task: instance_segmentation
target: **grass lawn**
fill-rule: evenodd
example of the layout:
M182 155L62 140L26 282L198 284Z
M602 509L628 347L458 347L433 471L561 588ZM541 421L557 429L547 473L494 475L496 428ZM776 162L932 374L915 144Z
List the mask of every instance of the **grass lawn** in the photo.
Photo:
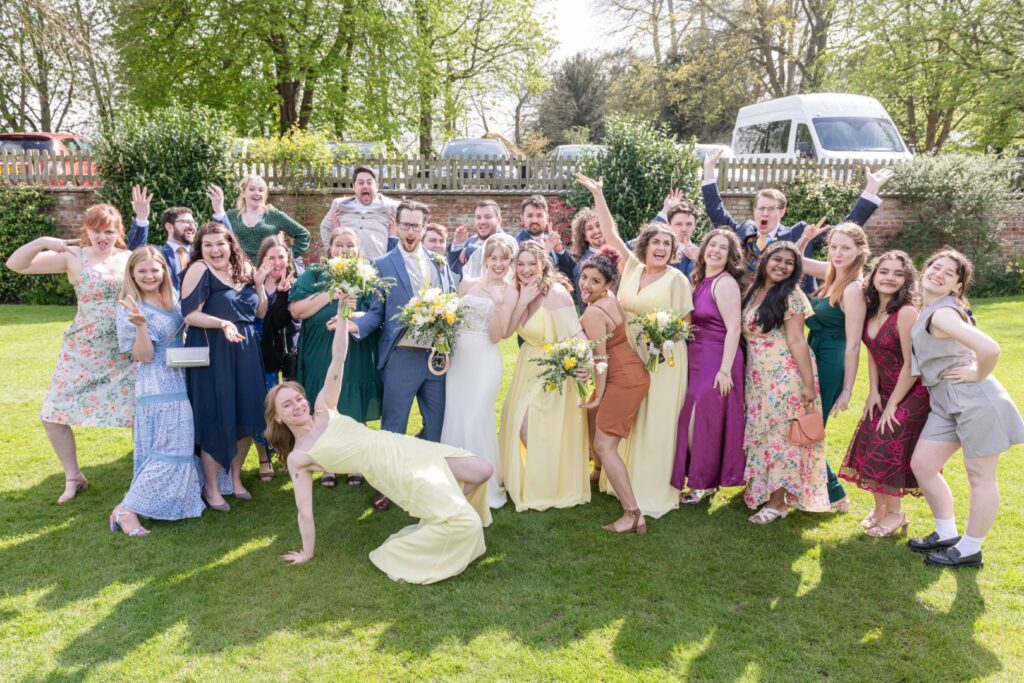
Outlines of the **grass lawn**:
M488 553L461 575L433 586L395 585L369 563L367 553L410 520L398 509L382 514L371 511L367 488L315 489L318 547L313 562L290 568L278 558L299 545L291 487L280 472L271 483L258 482L254 455L243 476L255 500L236 504L228 515L206 512L200 520L151 524L152 536L136 540L107 531L107 514L123 495L133 473L129 429L78 429L79 456L92 486L65 508L54 504L64 479L37 417L71 307L0 307L2 414L0 425L0 680L47 680L626 680L903 681L1024 680L1024 514L1018 492L1024 491L1024 447L1015 448L1001 463L1002 511L985 547L987 566L979 571L940 571L927 567L897 539L871 539L856 524L871 506L869 494L853 490L850 516L800 514L765 528L750 525L739 489L651 522L647 536L614 536L598 528L619 515L616 501L596 492L591 505L540 513L499 510L487 534ZM1019 404L1024 406L1024 298L981 301L975 309L981 326L1003 345L998 375ZM829 458L835 468L842 459L857 418L853 409L829 424ZM957 497L960 527L966 522L966 480L959 455L946 472ZM933 526L923 499L907 503L912 533L927 534ZM866 366L863 362L854 405L864 405ZM514 342L507 342L505 358L510 375Z

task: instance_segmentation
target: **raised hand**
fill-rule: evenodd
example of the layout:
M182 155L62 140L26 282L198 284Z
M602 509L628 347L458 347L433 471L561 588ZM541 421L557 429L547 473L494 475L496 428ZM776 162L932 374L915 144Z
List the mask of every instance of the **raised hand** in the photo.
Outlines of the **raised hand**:
M220 215L224 213L224 192L222 188L214 184L212 184L207 187L206 194L211 204L213 215Z
M865 174L865 192L877 195L883 186L893 177L894 173L893 169L882 169L873 173L869 167L865 166L864 172Z
M145 314L131 295L119 300L119 304L127 311L127 319L136 327L143 327L148 323Z
M148 222L148 218L151 208L152 193L149 193L147 188L134 185L132 187L132 198L131 205L135 216L135 220L139 222Z
M39 246L46 250L57 253L62 253L66 252L68 246L79 244L79 239L69 240L65 240L53 237L41 237L36 239L36 242Z
M704 180L711 180L717 178L717 164L724 151L722 148L714 148L705 156L703 164Z
M468 237L468 229L463 225L458 225L454 233L452 241L453 244L463 244L467 241Z
M264 285L271 271L271 266L269 261L265 261L256 271L253 277L254 284L260 285Z
M666 213L670 207L680 202L683 198L682 190L674 187L666 196L663 202L663 206L662 211Z
M828 231L832 227L826 225L827 221L827 217L822 217L819 222L813 225L808 224L805 228L800 238L797 242L798 248L802 252L806 245L812 242L819 235Z
M696 261L700 248L697 244L689 243L682 247L683 254L692 261Z
M603 194L603 188L604 180L603 176L595 180L586 176L581 173L577 172L575 178L578 183L594 195Z
M522 286L519 291L519 303L527 305L537 298L540 293L540 286L538 280L534 280Z
M545 250L549 253L553 251L557 251L562 245L561 236L556 232L550 231L545 235L544 242Z

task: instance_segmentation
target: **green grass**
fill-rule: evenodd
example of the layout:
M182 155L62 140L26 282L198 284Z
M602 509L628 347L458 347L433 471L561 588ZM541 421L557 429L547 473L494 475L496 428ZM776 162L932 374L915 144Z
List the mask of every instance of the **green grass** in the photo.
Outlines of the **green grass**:
M243 476L256 498L225 515L208 512L199 520L152 524L149 538L133 539L106 531L106 516L123 495L132 475L131 437L127 429L77 429L81 462L92 486L66 508L54 505L64 478L36 417L71 308L0 306L2 417L0 424L0 680L507 680L750 680L781 681L1024 680L1024 522L1019 495L1024 488L1024 448L1017 448L1001 462L1002 511L985 545L986 568L953 573L927 568L896 539L869 539L855 523L870 508L870 495L852 490L853 513L846 516L798 514L763 529L750 524L738 489L652 522L647 536L612 536L598 527L619 515L616 501L598 493L587 507L518 514L503 508L487 531L488 553L461 575L433 586L395 585L369 563L367 553L410 520L400 511L372 513L367 488L314 491L319 546L314 562L289 568L278 558L299 545L290 486L280 473L270 484L258 482L254 457ZM1024 330L1020 325L1023 299L981 301L976 309L981 326L1003 344L1003 357L997 372L1019 405L1024 405ZM852 410L829 424L829 458L835 467L841 460L857 417ZM957 455L947 469L963 526L967 499L963 467ZM927 534L932 524L923 500L908 501L912 532ZM865 374L862 370L854 405L863 405ZM506 343L506 365L511 370L515 343Z

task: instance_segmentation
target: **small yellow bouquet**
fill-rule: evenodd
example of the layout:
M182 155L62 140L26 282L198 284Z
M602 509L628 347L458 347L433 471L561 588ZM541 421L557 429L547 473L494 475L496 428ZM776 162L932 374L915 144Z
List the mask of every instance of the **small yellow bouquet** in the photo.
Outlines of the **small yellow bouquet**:
M341 257L333 258L310 266L321 274L320 288L328 292L333 302L335 293L339 292L346 296L357 296L373 293L384 296L394 283L380 277L375 267L370 263L358 257ZM347 318L352 314L347 303L342 303L341 317Z
M581 399L587 399L591 392L587 383L578 380L575 376L576 371L581 368L591 369L600 374L607 370L606 356L595 356L594 349L601 340L588 340L575 337L571 337L544 346L544 356L530 360L544 368L539 378L543 381L544 391L549 393L556 390L561 394L565 381L571 379L575 381Z
M460 327L465 323L464 314L459 296L455 293L444 293L440 288L432 287L421 291L419 295L412 298L394 318L405 328L405 336L431 348L430 365L431 371L439 375L444 374L447 370L449 357L452 352L455 337Z
M635 325L639 327L635 337L636 348L646 348L649 354L645 367L651 373L655 372L659 364L667 361L668 367L674 367L675 363L671 353L675 343L692 337L692 326L685 321L677 310L658 310L639 315L628 321L630 325Z

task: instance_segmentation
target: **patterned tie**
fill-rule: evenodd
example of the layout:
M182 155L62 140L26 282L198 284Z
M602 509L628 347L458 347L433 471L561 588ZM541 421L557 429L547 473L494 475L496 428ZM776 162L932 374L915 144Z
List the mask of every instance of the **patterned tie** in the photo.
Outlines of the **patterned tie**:
M768 243L768 236L765 234L759 234L756 241L756 248L759 253L763 252L766 247Z
M426 268L420 251L416 250L412 255L416 263L420 276L420 285L430 286L430 280L429 273Z
M187 251L185 247L179 246L176 251L178 257L179 267L180 272L186 269L187 263Z

